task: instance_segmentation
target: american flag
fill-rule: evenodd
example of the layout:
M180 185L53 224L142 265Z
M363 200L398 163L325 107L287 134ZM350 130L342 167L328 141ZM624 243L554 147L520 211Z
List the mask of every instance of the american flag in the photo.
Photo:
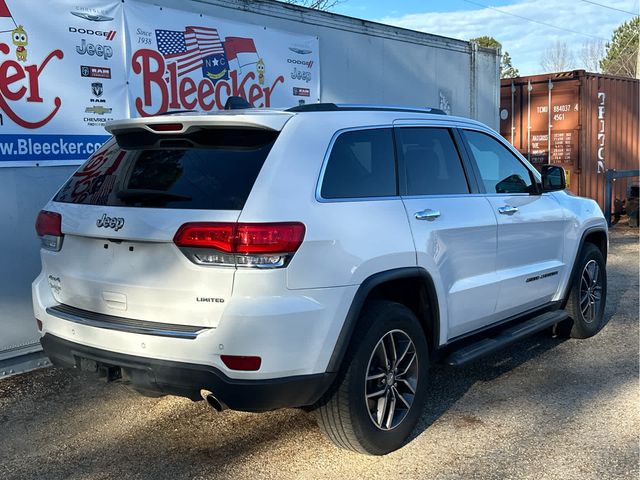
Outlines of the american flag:
M155 30L157 43L159 52L164 56L166 60L177 63L178 77L203 67L203 58L217 54L224 54L223 44L220 40L217 30L213 28L192 26L187 26L184 32L167 30Z

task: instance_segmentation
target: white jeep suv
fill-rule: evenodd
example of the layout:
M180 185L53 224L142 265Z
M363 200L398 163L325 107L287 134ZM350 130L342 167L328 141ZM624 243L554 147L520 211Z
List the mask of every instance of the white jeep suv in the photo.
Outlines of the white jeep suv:
M432 110L317 104L282 110L231 110L213 114L185 113L113 122L108 128L114 137L75 172L38 216L36 228L42 242L42 271L33 284L33 304L45 351L56 365L90 370L151 395L169 394L207 400L213 408L261 411L283 407L302 407L315 411L321 428L336 445L365 453L382 455L403 445L420 416L429 386L428 368L433 361L461 365L534 332L553 327L556 333L584 339L603 328L606 284L607 225L596 202L566 193L563 169L546 165L541 176L509 143L481 123Z

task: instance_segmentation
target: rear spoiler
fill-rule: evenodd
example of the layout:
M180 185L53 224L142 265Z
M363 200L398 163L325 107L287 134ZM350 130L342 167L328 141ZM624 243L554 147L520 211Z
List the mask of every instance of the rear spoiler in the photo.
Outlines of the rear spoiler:
M254 109L245 110L227 110L209 114L203 113L184 113L111 121L104 127L109 133L116 136L123 133L131 133L135 131L167 135L182 135L204 129L221 128L254 129L274 131L281 131L288 120L293 117L294 113L278 111L269 111Z

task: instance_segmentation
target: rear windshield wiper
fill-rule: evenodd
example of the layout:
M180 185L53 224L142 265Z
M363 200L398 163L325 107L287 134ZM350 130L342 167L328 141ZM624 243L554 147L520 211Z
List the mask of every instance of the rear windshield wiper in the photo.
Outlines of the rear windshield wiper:
M191 201L193 197L163 191L147 189L124 189L116 193L117 198L126 204L140 202L144 203L148 201L163 201L167 202L174 201Z

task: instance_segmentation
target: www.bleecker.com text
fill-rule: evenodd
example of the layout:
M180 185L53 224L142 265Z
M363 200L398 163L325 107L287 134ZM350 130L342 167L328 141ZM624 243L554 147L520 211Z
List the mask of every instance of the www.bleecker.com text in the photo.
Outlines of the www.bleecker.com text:
M19 138L15 140L7 142L0 142L0 155L4 156L21 155L89 155L95 152L101 147L101 143L89 142L66 141L62 139L51 141L40 141L29 138Z

